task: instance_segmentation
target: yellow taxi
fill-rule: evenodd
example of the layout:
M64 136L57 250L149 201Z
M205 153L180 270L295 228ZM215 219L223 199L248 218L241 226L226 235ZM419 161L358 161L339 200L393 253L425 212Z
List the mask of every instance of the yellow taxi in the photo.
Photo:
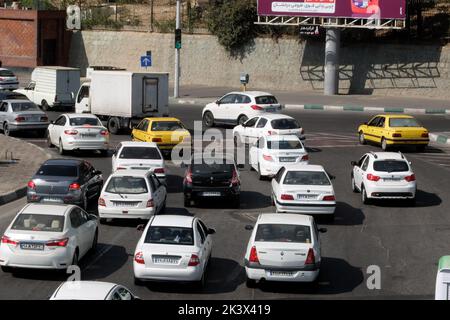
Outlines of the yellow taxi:
M171 151L177 144L190 141L191 134L185 127L179 119L168 117L156 117L154 118L145 118L132 130L131 137L133 141L150 142L154 142L157 144L161 151Z
M429 143L429 131L421 125L414 117L407 115L395 115L381 114L373 117L370 121L360 125L358 129L359 141L362 144L366 144L366 142L374 142L381 145L382 150L386 150L390 147L404 145L415 145L418 151L423 151Z

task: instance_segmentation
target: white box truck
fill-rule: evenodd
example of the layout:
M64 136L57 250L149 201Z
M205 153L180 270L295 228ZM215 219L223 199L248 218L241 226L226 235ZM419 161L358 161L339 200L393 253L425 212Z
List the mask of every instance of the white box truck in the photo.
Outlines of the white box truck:
M123 129L130 129L145 117L153 117L168 116L168 103L169 98L168 87L168 73L150 73L123 71L103 71L95 70L90 73L90 78L86 82L82 84L76 98L75 109L77 113L92 113L99 117L106 125L108 129L112 134L116 134Z
M62 107L74 108L75 102L75 96L80 87L80 70L77 68L62 67L56 66L49 66L47 67L38 67L34 69L31 75L31 81L27 87L23 89L14 90L20 93L26 95L28 99L40 106L46 112L49 108Z

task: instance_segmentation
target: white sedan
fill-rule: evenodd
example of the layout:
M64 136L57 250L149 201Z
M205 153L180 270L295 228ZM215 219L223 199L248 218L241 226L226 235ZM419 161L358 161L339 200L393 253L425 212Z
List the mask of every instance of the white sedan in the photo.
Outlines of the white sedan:
M315 214L326 214L329 218L333 218L336 205L335 193L331 181L334 177L330 177L322 166L318 165L294 165L281 168L280 170L272 181L272 200L276 207L277 212Z
M128 169L139 170L152 170L161 182L165 183L166 176L165 171L165 166L163 157L156 143L152 142L136 142L130 141L128 142L121 142L117 145L112 157L112 171Z
M58 269L66 269L71 265L78 265L78 261L90 251L96 249L98 237L98 230L97 217L89 214L77 206L69 205L27 204L16 216L5 232L1 239L0 252L0 265L3 271L9 271L13 268Z
M62 283L55 291L52 295L49 300L120 300L139 300L139 297L135 296L128 288L117 284L105 282L93 281L68 281Z
M293 214L260 214L258 218L255 226L246 226L246 230L253 230L248 243L244 259L244 263L247 277L247 287L254 287L257 282L264 281L305 282L316 282L320 271L321 257L321 245L319 236L319 232L326 232L326 228L318 229L313 217L305 215Z
M304 130L297 121L297 120L289 116L281 114L266 114L253 117L246 122L237 126L233 130L233 138L236 147L242 144L252 144L256 143L257 139L262 136L279 135L297 135L302 141L305 140Z
M164 212L166 204L167 191L165 185L159 181L155 174L149 171L127 170L120 170L112 174L105 183L98 201L98 210L101 224L107 219L119 218L120 219L150 219L153 215Z
M18 89L19 85L19 82L17 77L13 72L8 69L4 68L0 68L0 90L4 90L6 89L11 90Z
M274 136L261 137L255 144L250 147L249 160L251 167L258 172L260 180L266 177L272 177L284 166L292 164L308 164L309 160L309 156L299 138L293 135L278 135Z
M208 104L204 107L202 113L203 125L206 127L212 127L218 124L230 124L235 125L244 123L249 119L266 112L278 112L282 110L282 106L272 94L264 92L250 91L244 92L232 92L227 94L216 101Z
M163 215L153 216L146 226L135 250L133 266L136 285L140 285L144 280L163 281L194 282L198 287L203 287L205 283L205 272L210 260L213 242L212 237L216 230L208 228L199 218L191 216Z
M100 120L95 115L83 114L62 114L53 122L48 126L47 135L47 143L48 147L57 146L60 154L62 155L66 153L66 151L79 150L99 150L103 156L106 156L109 146L109 132L102 124Z

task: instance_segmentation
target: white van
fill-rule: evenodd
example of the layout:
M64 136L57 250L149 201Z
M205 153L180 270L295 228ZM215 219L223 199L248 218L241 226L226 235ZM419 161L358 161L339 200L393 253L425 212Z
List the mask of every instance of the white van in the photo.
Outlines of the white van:
M33 70L31 77L31 81L27 87L23 89L14 90L20 93L26 95L28 99L40 106L45 111L50 108L59 107L67 107L72 108L75 104L75 97L80 87L80 70L77 68L61 67L57 66L53 67L49 66L50 67L38 67Z
M444 256L440 258L436 280L435 295L435 300L450 300L450 256Z

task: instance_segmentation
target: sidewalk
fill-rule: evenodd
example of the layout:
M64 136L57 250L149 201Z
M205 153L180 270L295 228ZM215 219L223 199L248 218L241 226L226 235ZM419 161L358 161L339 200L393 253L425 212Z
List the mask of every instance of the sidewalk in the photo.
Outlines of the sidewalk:
M280 102L288 108L297 108L309 110L338 111L381 112L388 112L418 114L450 114L450 101L437 99L411 97L400 97L365 95L346 95L324 96L321 91L300 91L296 92L290 91L265 90L260 91L268 91L276 96ZM204 105L231 91L241 91L240 87L231 88L223 87L187 86L180 86L180 99L171 98L171 103L198 105ZM252 90L259 91L259 89L249 88L248 91ZM173 88L168 92L173 95Z
M42 149L30 143L17 139L0 135L0 205L16 200L26 195L28 181L35 173L42 163L51 157L49 154Z

